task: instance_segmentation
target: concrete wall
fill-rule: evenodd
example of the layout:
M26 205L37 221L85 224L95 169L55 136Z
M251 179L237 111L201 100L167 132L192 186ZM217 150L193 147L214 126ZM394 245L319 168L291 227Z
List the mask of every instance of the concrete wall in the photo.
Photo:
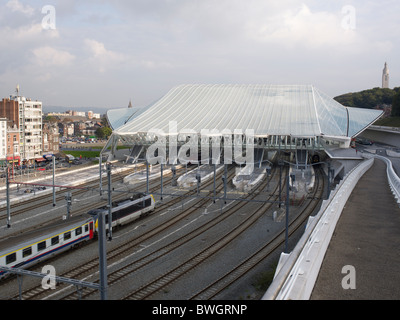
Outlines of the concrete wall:
M362 133L361 136L362 137L366 138L375 142L379 142L387 144L396 147L400 148L400 132L394 132L381 130L377 129L373 129L369 128Z

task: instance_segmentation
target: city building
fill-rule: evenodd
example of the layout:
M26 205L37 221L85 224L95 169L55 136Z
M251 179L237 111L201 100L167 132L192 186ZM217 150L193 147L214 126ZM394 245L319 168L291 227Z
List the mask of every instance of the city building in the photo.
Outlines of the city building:
M384 70L383 68L382 83L382 88L389 88L389 70L386 62L385 61Z
M15 124L19 129L19 136L20 150L22 161L31 162L31 164L34 160L42 157L42 102L38 101L33 101L30 99L19 95L19 87L17 87L16 96L10 96L10 98L3 99L0 103L0 117L5 118L10 121L12 128Z
M21 163L20 150L20 137L19 128L15 125L12 127L8 126L7 131L7 162L10 164L14 163L16 165L20 165Z
M86 116L85 112L76 111L72 111L72 116L86 117Z
M49 112L51 113L47 113L47 116L65 117L71 116L70 115L70 114L66 112L62 113L63 112Z
M55 154L59 153L59 130L57 125L49 122L47 122L43 124L43 154L46 155Z
M20 117L19 106L18 101L15 100L10 98L3 98L0 102L0 117L5 118L9 121L13 122L12 123L12 126L16 125L19 126L19 121Z

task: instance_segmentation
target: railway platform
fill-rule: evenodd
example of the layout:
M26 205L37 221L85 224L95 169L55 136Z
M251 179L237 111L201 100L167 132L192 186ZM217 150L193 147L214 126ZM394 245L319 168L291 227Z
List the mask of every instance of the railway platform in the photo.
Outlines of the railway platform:
M49 186L53 184L52 173L49 172L41 174L32 174L29 176L19 176L17 175L11 179L12 183L10 183L10 201L12 204L28 200L35 197L37 195L42 195L52 193L52 187ZM61 173L56 170L55 179L55 185L69 186L70 187L77 186L81 184L99 179L99 165L89 165L91 166L73 168L69 171L64 171ZM6 188L5 183L0 185L0 208L6 207ZM136 165L125 165L121 166L117 166L113 169L113 173L120 172L127 170L131 170ZM34 186L39 186L42 185L47 185L47 187L42 189L38 189ZM33 185L22 185L18 186L17 182L28 183ZM104 170L103 175L103 179L106 179L106 173ZM60 189L58 186L56 190Z
M337 224L319 272L318 277L311 295L311 300L378 300L400 299L400 274L397 269L400 264L400 209L388 185L386 171L386 164L380 160L375 160L374 164L368 172L361 178L350 196Z

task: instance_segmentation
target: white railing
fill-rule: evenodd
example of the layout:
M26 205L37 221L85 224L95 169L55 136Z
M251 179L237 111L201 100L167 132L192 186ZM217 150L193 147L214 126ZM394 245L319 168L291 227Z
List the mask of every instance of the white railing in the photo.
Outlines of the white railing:
M310 298L313 289L325 254L342 211L351 193L359 180L368 169L373 165L374 159L373 158L363 162L355 168L345 177L331 194L329 200L324 201L318 214L310 220L303 235L294 249L290 254L282 254L274 279L262 300L306 300Z
M392 162L387 158L378 155L374 155L374 157L379 159L385 162L387 166L387 173L389 185L396 199L398 204L400 204L400 179L397 175L393 168Z

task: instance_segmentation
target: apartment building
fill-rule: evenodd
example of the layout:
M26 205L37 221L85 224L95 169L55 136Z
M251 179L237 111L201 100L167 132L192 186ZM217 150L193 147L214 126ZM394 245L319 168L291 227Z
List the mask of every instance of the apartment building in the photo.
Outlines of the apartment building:
M7 162L10 164L15 163L13 164L19 165L21 164L20 149L20 138L19 128L15 125L12 127L8 126L7 131Z
M38 101L32 101L31 99L20 96L19 97L18 92L16 96L11 96L0 101L0 118L6 118L10 121L12 127L16 125L19 129L19 136L20 152L22 161L33 162L34 160L42 157L42 102Z
M59 153L59 130L57 125L47 122L43 124L43 154L55 154Z

